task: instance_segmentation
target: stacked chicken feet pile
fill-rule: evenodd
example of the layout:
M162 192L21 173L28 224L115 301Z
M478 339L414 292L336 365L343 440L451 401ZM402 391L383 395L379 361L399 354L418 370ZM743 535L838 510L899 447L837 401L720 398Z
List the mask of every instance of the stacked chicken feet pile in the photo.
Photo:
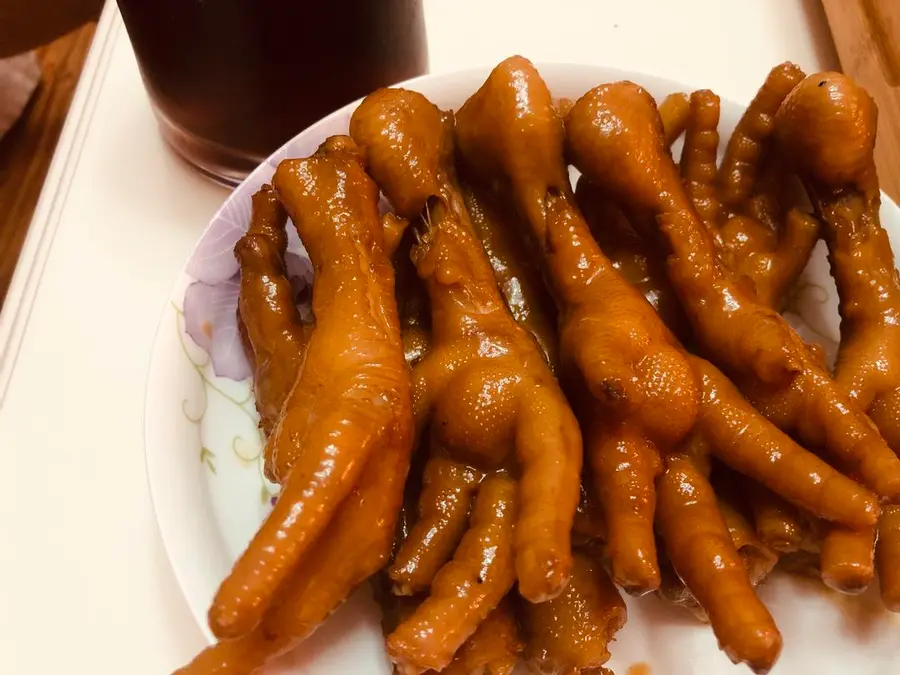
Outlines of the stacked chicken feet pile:
M777 565L812 572L837 591L859 593L878 575L885 606L900 612L900 366L900 285L886 233L879 224L879 186L872 159L877 114L869 95L840 73L806 76L792 63L775 67L740 121L717 166L719 100L708 90L670 96L660 106L636 83L602 84L575 101L557 101L527 59L507 59L453 116L413 91L383 88L367 97L352 116L349 136L330 137L310 158L285 160L253 201L252 223L235 251L241 267L240 325L251 362L269 477L282 486L276 505L217 593L208 620L218 640L179 673L248 675L307 638L353 590L371 576L385 613L386 649L398 673L510 674L520 657L542 673L602 673L611 639L627 620L621 592L683 604L710 624L725 654L762 674L774 665L782 646L780 631L754 590ZM779 313L820 235L826 241L840 298L842 341L833 372L816 345L804 343ZM313 324L302 323L284 271L285 229L289 215L314 262ZM668 146L684 132L684 151L677 165ZM583 174L574 191L569 181L569 161ZM379 192L388 198L394 213L378 214Z

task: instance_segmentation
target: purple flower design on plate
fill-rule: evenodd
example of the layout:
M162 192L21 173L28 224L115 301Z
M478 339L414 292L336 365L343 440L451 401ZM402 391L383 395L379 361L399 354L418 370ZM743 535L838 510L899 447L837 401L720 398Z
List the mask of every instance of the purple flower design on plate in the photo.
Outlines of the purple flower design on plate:
M346 133L352 110L341 110L289 141L275 152L238 187L215 216L188 261L184 271L194 280L186 291L183 305L186 330L195 342L209 353L214 371L217 376L241 380L252 374L244 352L237 323L237 307L240 282L239 265L233 254L234 246L247 230L251 216L251 196L264 184L270 181L279 163L288 157L304 157L313 153L324 138L335 133ZM294 297L304 321L312 321L311 298L312 266L293 225L289 222L287 227L288 243L286 262L287 272L294 290ZM380 206L386 211L386 202Z
M264 175L253 175L253 186L245 185L241 195L235 195L220 212L206 231L186 266L186 273L196 280L186 288L183 305L186 331L193 341L210 355L214 372L217 376L239 381L251 376L251 368L245 354L238 325L237 314L240 285L240 268L232 250L249 226L251 211L250 195L271 176L271 171ZM312 266L290 220L287 225L288 249L285 262L288 276L293 288L295 300L304 320L311 321L310 290L313 275Z
M185 330L195 343L209 353L216 375L239 381L251 376L250 366L245 356L237 324L237 307L240 284L239 277L235 276L231 279L215 284L210 284L200 281L194 282L185 291L184 304Z

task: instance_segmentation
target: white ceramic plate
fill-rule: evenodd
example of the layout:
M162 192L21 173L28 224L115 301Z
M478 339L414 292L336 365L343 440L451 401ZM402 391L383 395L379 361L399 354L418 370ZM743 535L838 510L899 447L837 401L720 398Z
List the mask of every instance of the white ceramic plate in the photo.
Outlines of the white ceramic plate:
M356 102L337 111L297 136L274 154L231 194L206 230L193 257L178 280L162 318L151 361L145 412L145 441L151 494L164 544L188 604L207 636L206 612L214 592L268 510L273 487L264 482L260 468L260 442L249 380L235 381L215 376L209 356L187 336L182 311L186 288L199 276L227 297L228 278L238 270L229 251L249 222L250 196L270 178L280 159L308 155L329 135L346 132ZM900 670L900 617L884 612L874 591L860 598L842 597L811 583L776 575L760 591L784 634L784 652L772 675L847 675L896 675ZM718 649L711 630L683 612L651 597L628 601L629 621L612 648L611 669L622 675L638 664L647 664L652 675L710 675L738 672ZM378 609L364 588L282 667L283 672L328 675L339 673L386 675L391 672L383 651ZM820 242L790 305L805 333L833 349L839 337L836 295L823 248ZM539 67L555 96L575 98L599 83L627 79L640 83L659 99L672 92L699 88L646 75L586 65L550 64ZM441 108L457 108L482 84L490 69L417 78L403 85L426 95ZM896 252L900 250L900 209L886 198L881 215ZM744 107L722 100L722 137L728 138ZM226 319L216 330L231 330ZM223 362L233 355L216 354Z

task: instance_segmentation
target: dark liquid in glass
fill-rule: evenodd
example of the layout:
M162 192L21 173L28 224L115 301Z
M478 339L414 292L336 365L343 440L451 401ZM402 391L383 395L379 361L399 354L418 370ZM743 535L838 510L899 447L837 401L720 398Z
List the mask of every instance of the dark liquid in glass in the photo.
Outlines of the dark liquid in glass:
M163 134L182 155L208 173L230 182L240 179L279 146L319 118L374 89L424 73L428 63L421 0L117 0L147 88L156 107Z

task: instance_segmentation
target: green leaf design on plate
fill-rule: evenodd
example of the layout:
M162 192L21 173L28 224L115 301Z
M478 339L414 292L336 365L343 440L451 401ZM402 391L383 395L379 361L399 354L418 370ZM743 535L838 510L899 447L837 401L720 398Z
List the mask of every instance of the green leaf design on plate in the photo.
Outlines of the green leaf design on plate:
M252 388L244 398L239 400L225 391L212 381L205 371L210 362L209 356L205 355L198 360L192 356L185 339L183 310L173 302L172 306L178 316L175 323L177 336L184 355L195 371L203 384L201 400L193 403L187 398L182 401L182 413L187 420L198 427L198 434L208 408L208 397L211 390L236 407L256 425L257 421ZM241 464L249 466L256 465L262 482L261 491L261 499L266 504L275 493L264 478L264 457L263 453L264 441L260 436L258 446L254 447L252 442L238 435L231 440L231 451ZM200 459L213 475L217 475L215 463L215 454L201 443Z
M205 464L210 471L215 475L217 474L214 462L215 457L215 453L205 446L201 446L200 457L200 461Z

